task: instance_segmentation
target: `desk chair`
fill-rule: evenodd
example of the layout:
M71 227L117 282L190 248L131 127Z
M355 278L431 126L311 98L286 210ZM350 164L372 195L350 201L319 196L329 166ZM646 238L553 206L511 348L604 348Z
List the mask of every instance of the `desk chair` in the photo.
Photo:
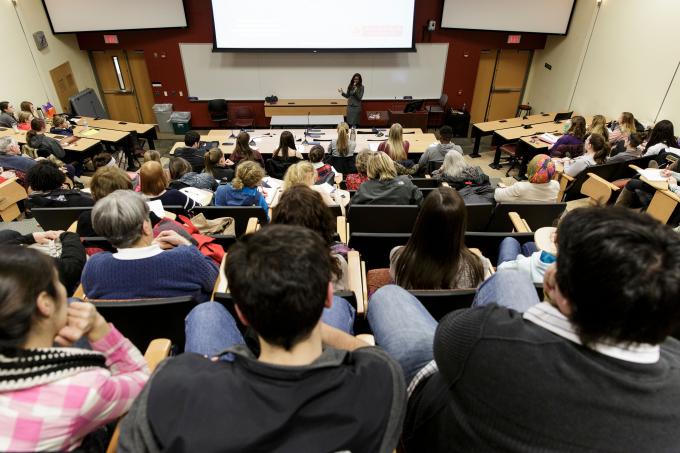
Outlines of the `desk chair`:
M351 232L368 232L391 233L411 233L411 232L419 211L419 207L414 205L350 205L347 214L347 221Z
M252 127L254 123L254 115L251 108L247 106L238 106L235 111L235 119L233 122L234 126L241 128L245 128Z
M531 227L537 229L542 227L553 226L562 215L566 209L567 204L563 202L561 203L498 203L495 208L490 222L487 231L496 232L510 232L515 229L509 216L509 212L516 212L522 218L526 220Z
M73 207L39 208L36 207L31 209L31 213L38 223L45 231L52 230L67 230L80 216L83 212L92 210L92 207Z
M532 108L529 104L520 104L518 107L515 117L522 117L526 116L531 112Z
M17 178L10 178L0 184L0 219L4 222L9 222L19 217L21 213L17 203L22 200L27 199L27 194L25 189L17 182Z
M448 95L446 94L442 94L437 105L431 106L427 106L426 108L429 114L430 113L444 113L446 110L446 105L448 101Z
M226 100L222 99L213 99L208 102L208 110L210 118L213 122L217 122L218 128L223 128L223 123L227 122L229 118L228 111L228 104Z

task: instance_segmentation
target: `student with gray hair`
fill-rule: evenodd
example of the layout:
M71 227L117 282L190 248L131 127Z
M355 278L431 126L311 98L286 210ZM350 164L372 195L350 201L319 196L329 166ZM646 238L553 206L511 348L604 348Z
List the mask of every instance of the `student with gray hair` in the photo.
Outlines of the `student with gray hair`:
M90 299L124 299L172 297L193 295L198 302L209 300L218 272L214 263L187 240L174 231L162 231L154 240L149 207L141 195L129 190L117 190L97 202L92 212L92 223L95 230L104 237L117 249L117 253L101 252L91 257L83 271L82 282L85 293Z
M26 173L36 164L36 161L28 157L21 154L21 151L17 141L12 137L0 137L0 167L5 169L16 170Z

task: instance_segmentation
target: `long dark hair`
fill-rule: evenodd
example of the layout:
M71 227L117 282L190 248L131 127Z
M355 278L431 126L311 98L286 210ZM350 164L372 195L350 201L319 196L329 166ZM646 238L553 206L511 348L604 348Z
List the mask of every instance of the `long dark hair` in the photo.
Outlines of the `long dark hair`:
M361 74L357 73L355 73L350 80L347 90L347 94L349 94L352 87L354 78L358 76L359 77L359 81L357 85L357 87L363 86L362 85L362 78Z
M594 133L589 136L589 141L591 146L595 152L593 158L596 164L605 164L610 151L610 146L607 140L603 136L599 134Z
M279 158L279 153L284 160L289 159L289 150L296 150L295 140L293 134L289 131L283 131L280 136L279 147L273 152L273 158Z
M649 136L645 150L646 152L651 147L659 143L662 143L669 147L677 147L677 141L674 132L674 127L672 122L668 120L662 120L656 123Z
M30 142L34 137L38 135L38 133L44 130L46 126L45 120L38 118L34 118L31 122L31 129L26 134L26 139L30 147Z
M571 118L571 125L567 133L571 134L575 137L583 140L586 134L586 123L584 117L580 116L575 116Z
M242 160L255 160L254 153L249 144L250 140L250 136L247 132L243 131L239 133L234 150L234 152L238 152L242 157Z
M409 240L397 258L395 269L395 282L406 289L448 289L458 278L462 269L470 269L475 283L482 282L484 275L481 260L466 247L464 242L467 219L467 211L463 200L456 190L448 187L440 187L429 194L424 201Z

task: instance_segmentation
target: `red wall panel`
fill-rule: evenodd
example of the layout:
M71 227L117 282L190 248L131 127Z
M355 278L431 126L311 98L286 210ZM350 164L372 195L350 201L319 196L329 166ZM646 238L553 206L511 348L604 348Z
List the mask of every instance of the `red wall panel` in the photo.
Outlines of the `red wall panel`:
M80 48L84 50L101 50L118 48L144 51L151 80L162 84L162 88L153 90L157 93L154 100L158 103L172 103L175 110L191 111L193 126L212 126L205 102L191 102L187 100L187 90L178 43L183 42L193 42L208 43L213 41L210 0L185 0L188 25L187 29L178 29L117 32L120 44L112 45L104 43L103 33L81 33L77 35ZM449 43L449 49L443 91L449 95L449 106L459 108L464 104L470 106L481 50L506 48L529 49L541 49L545 47L546 34L523 34L521 44L507 44L508 33L496 32L438 29L434 32L426 32L427 21L433 19L440 23L443 0L416 0L415 34L417 42ZM256 126L266 126L268 122L264 115L263 99L244 102L230 102L230 110L240 105L249 105L254 112ZM388 101L365 101L364 110L386 110L393 104ZM163 95L164 90L168 92L168 97Z

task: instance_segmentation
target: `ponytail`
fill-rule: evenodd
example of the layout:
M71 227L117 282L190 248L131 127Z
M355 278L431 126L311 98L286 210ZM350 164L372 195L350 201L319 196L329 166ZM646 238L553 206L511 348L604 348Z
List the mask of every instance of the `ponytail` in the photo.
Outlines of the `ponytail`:
M45 120L38 118L34 118L31 122L31 130L28 131L26 135L26 140L29 145L32 139L38 135L38 132L42 131L46 127Z
M215 147L207 151L204 155L204 172L210 174L214 177L214 169L218 164L224 153L219 148Z
M234 189L239 190L243 189L244 185L243 181L237 176L235 176L232 181L231 184Z
M599 134L594 133L590 135L589 140L590 144L594 151L594 155L593 158L597 164L601 164L605 163L610 151L610 146L607 140L603 136Z

